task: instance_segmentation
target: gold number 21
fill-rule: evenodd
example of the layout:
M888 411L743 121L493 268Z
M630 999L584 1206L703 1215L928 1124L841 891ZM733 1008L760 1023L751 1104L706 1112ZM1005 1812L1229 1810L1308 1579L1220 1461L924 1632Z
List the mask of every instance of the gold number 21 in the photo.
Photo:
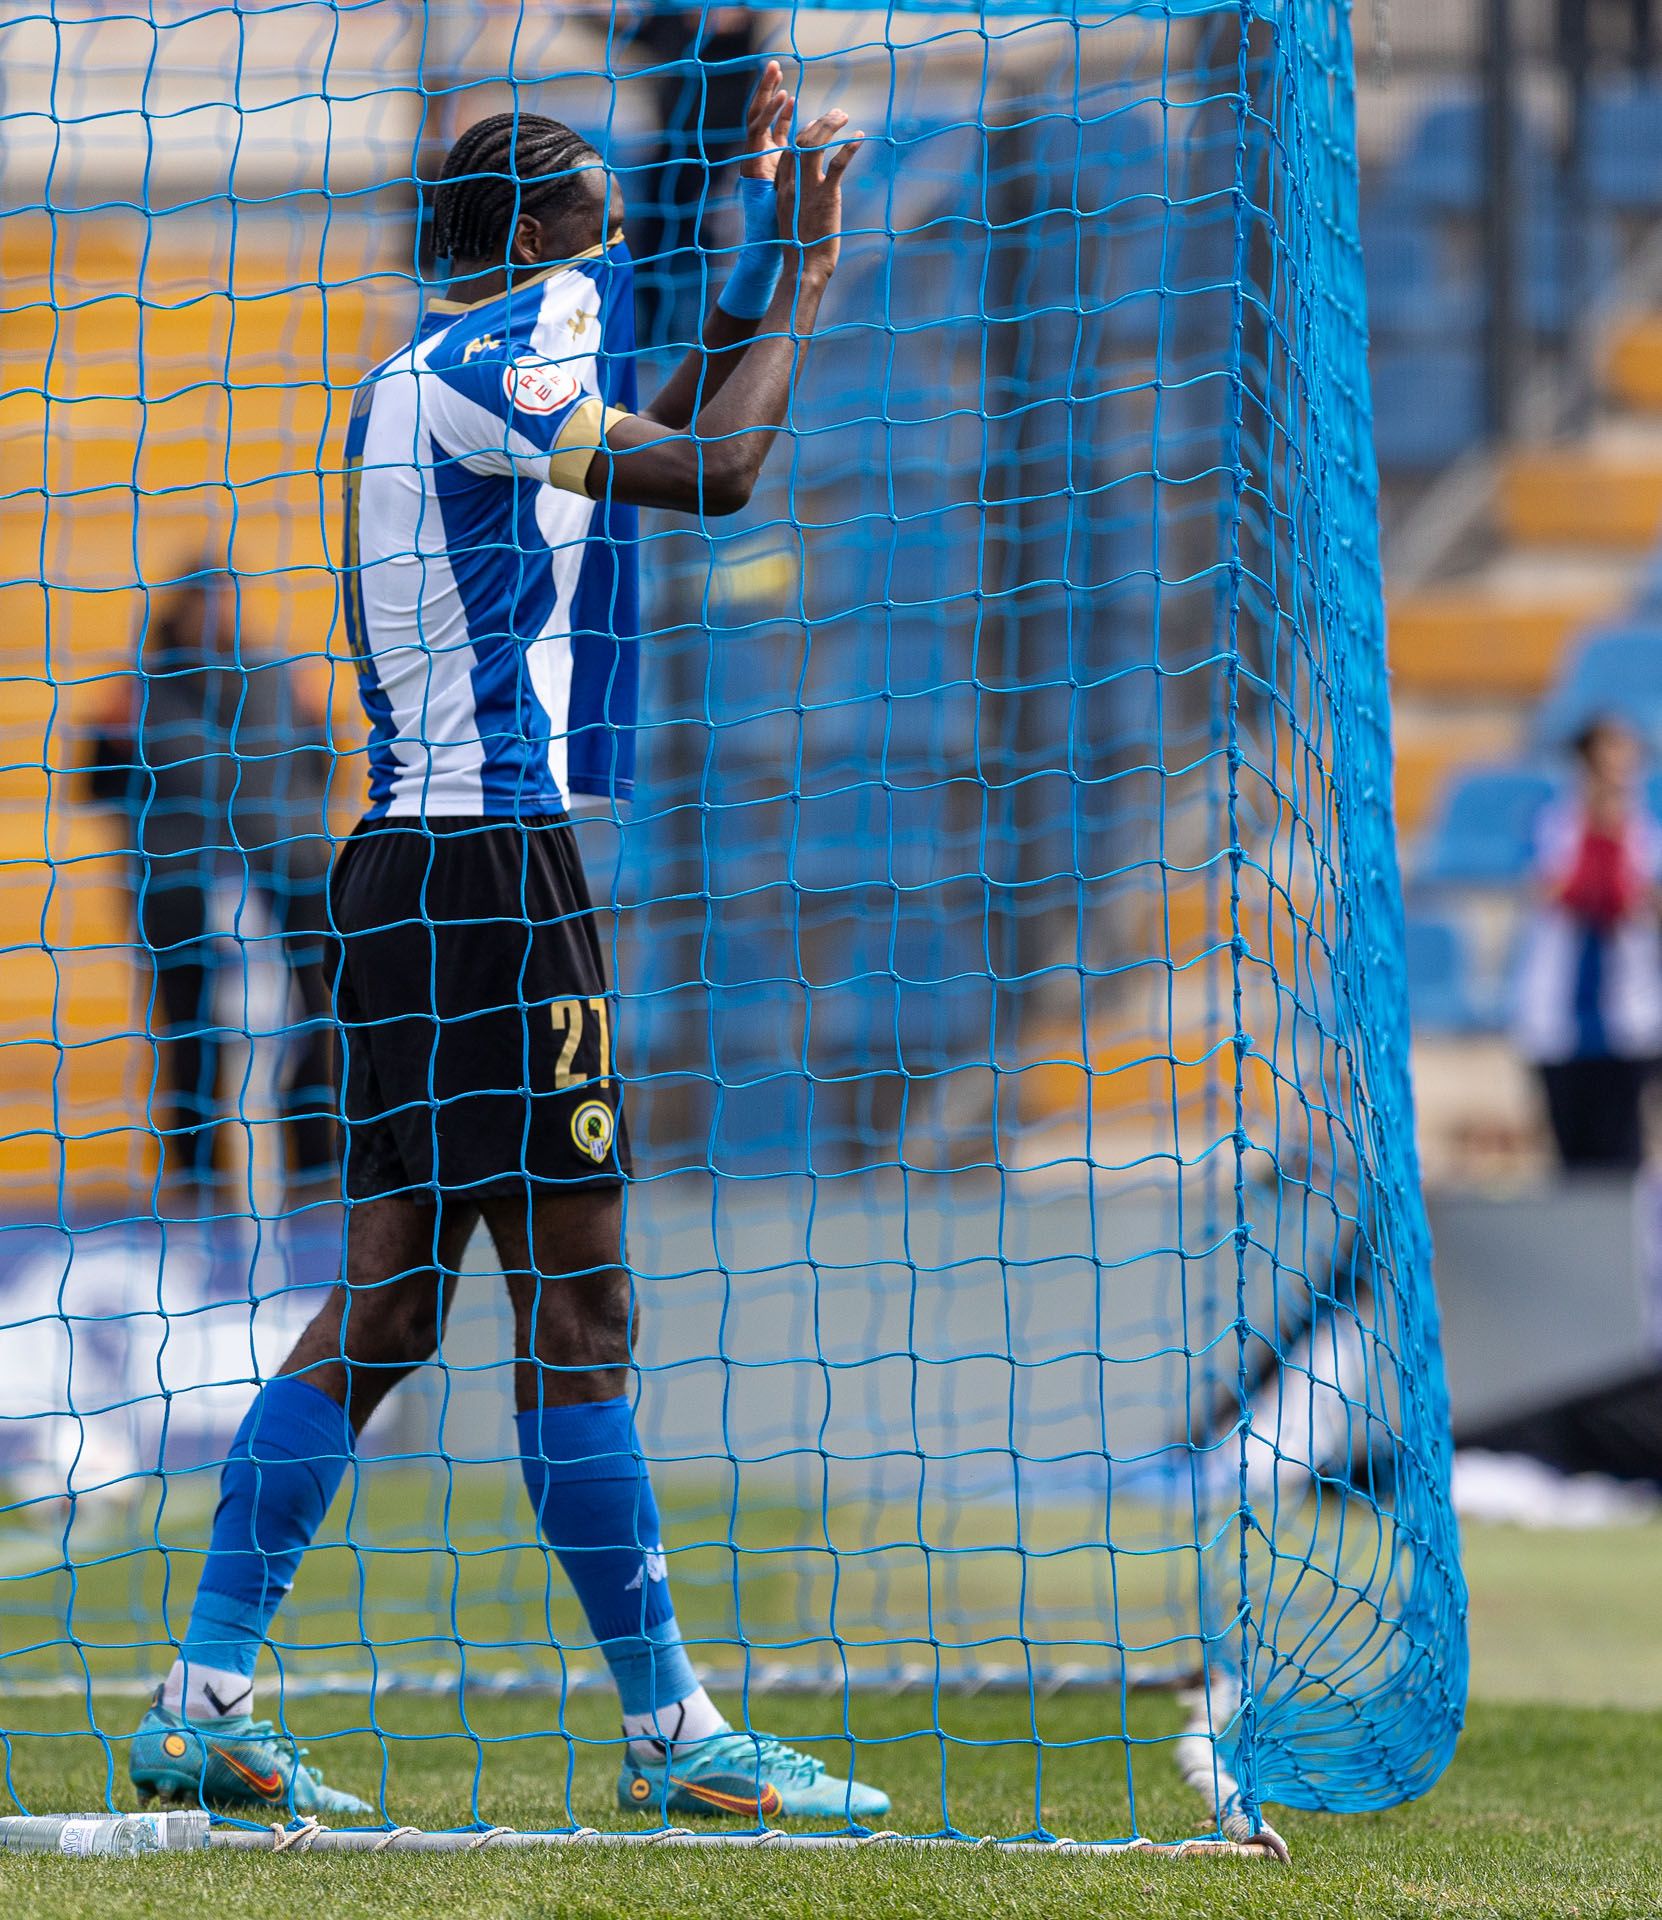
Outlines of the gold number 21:
M563 1091L586 1082L587 1077L575 1070L575 1059L582 1037L585 1021L585 1006L592 1012L598 1025L599 1049L598 1083L605 1083L611 1076L609 1013L606 998L597 996L586 999L578 998L559 999L551 1002L550 1013L555 1034L563 1037L554 1075L555 1090Z

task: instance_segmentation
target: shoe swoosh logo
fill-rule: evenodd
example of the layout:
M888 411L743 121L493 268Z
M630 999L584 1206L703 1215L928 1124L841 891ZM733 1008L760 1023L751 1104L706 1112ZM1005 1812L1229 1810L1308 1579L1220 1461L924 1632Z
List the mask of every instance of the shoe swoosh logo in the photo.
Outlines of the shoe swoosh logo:
M276 1771L263 1775L248 1767L222 1746L213 1745L210 1750L263 1799L275 1800L283 1796L285 1785L282 1775Z
M783 1802L779 1789L770 1783L763 1787L759 1795L735 1795L691 1781L672 1778L671 1785L690 1794L697 1799L719 1810L744 1815L774 1816L782 1811Z

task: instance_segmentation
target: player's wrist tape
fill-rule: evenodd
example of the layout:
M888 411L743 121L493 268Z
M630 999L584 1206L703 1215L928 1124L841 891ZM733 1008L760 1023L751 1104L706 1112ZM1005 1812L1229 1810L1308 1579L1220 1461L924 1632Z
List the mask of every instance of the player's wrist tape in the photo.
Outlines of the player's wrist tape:
M741 175L738 185L744 224L744 241L732 272L717 302L719 310L736 319L760 319L770 304L781 273L783 254L779 236L777 203L773 181Z

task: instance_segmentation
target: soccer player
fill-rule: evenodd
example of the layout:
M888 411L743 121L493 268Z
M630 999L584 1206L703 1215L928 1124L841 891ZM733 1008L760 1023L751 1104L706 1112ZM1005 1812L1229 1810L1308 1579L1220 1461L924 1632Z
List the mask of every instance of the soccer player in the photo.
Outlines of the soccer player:
M346 1046L346 1273L231 1442L208 1552L179 1656L131 1744L130 1772L143 1794L323 1816L373 1811L305 1765L288 1737L250 1716L256 1658L369 1418L395 1384L436 1352L467 1240L482 1217L500 1257L515 1321L517 1433L532 1509L578 1596L619 1690L626 1746L617 1795L625 1808L671 1814L881 1816L888 1798L765 1736L732 1729L695 1679L672 1608L658 1513L628 1399L634 1312L622 1241L622 1183L630 1171L600 945L567 811L572 794L627 792L634 707L637 507L725 515L746 502L786 409L799 337L811 332L839 250L841 178L859 143L833 108L792 141L793 101L770 61L751 103L741 181L746 243L694 349L647 408L634 407L632 295L619 200L596 153L562 124L521 113L481 120L455 142L435 198L435 245L453 279L411 343L368 375L356 393L346 443L345 617L369 722L369 809L331 875L331 910L340 948L335 1006Z

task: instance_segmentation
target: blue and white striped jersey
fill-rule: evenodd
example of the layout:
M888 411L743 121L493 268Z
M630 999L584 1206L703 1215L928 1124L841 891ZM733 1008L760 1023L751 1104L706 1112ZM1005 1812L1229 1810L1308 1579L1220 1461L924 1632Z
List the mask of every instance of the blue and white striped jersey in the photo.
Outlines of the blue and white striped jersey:
M472 308L434 301L415 340L366 376L355 394L346 441L346 533L341 581L345 621L369 722L369 815L515 818L564 812L574 794L621 799L632 789L638 676L639 600L635 508L588 499L582 481L611 413L635 408L632 269L620 240Z

